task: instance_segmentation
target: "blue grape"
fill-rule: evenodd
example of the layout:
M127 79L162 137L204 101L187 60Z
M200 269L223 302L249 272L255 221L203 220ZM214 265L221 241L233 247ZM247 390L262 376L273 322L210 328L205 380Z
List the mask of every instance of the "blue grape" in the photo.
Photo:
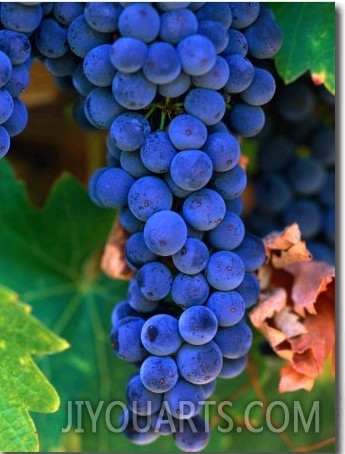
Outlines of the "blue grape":
M138 286L137 278L133 278L130 282L128 287L127 294L127 301L131 308L140 313L150 313L157 309L159 302L150 300L144 297Z
M209 441L210 437L210 430L208 425L200 415L197 415L187 420L183 420L183 426L179 425L179 429L175 435L175 443L178 448L182 451L187 452L198 452L203 450L207 445Z
M247 184L247 176L245 170L238 163L236 166L229 170L225 172L214 172L213 178L211 180L210 186L215 190L226 200L230 200L236 198L240 196L244 190Z
M246 272L242 282L239 286L235 288L235 291L242 296L246 308L252 307L257 301L259 297L260 293L260 284L256 276L252 273Z
M241 196L239 196L229 200L226 200L226 207L227 211L230 211L238 215L239 217L242 213L243 209L243 200Z
M178 371L176 363L170 356L163 357L151 356L145 359L140 368L140 377L145 387L149 390L155 393L165 393L174 387L178 379Z
M130 236L126 242L125 249L125 256L127 261L131 267L135 269L139 268L146 263L157 260L157 255L150 250L145 243L144 236L142 232L136 232Z
M236 359L243 356L247 354L251 347L253 340L253 334L250 328L244 319L232 326L219 329L214 339L214 341L219 347L224 358L231 359Z
M125 407L125 409L121 413L119 421L119 427L124 427L122 433L133 443L140 446L151 444L160 436L150 427L151 423L151 416L147 416L137 415L134 413L129 411L129 409Z
M271 214L277 214L283 212L291 202L293 198L293 194L288 180L283 176L279 174L263 174L256 183L255 192L258 206L264 213Z
M143 67L145 60L147 52L147 45L143 42L136 38L128 37L120 37L110 46L110 52L109 57L111 62L116 69L125 73L134 73L138 71Z
M122 10L121 6L116 2L86 2L84 11L84 15L87 22L92 28L102 33L115 32L118 27L118 18Z
M211 125L207 127L208 133L211 134L215 133L216 132L224 132L229 133L229 130L225 123L222 120L214 125Z
M296 222L298 225L302 235L302 239L308 240L314 238L320 231L322 227L322 213L321 208L314 200L308 199L296 199L289 205L283 215L283 221L285 225L289 225Z
M164 401L160 411L152 415L152 421L151 426L154 430L154 432L162 436L167 436L172 434L176 432L175 423L173 417L166 411Z
M52 12L54 4L54 2L43 2L41 3L42 11L43 16L48 15Z
M205 88L215 90L219 90L224 87L228 80L230 71L229 72L229 67L225 59L217 55L215 64L210 71L203 75L199 76L193 76L192 78L193 84L197 87L201 88Z
M335 132L334 128L330 127L324 127L319 131L318 131L312 139L311 142L312 155L317 159L319 159L324 165L329 166L334 166L335 164L336 153L335 146Z
M271 73L265 69L254 67L254 75L253 79L251 83L240 95L242 100L248 104L255 106L263 105L269 102L273 97L275 93L276 89L276 85L275 80Z
M315 241L310 241L312 242L308 242L308 249L312 255L313 256L313 260L326 262L332 265L335 265L335 250L329 246L323 243Z
M238 358L233 359L223 358L223 366L221 371L219 374L219 378L228 379L233 378L241 374L245 369L248 362L248 356L247 354L243 356Z
M260 14L256 21L244 31L248 44L248 50L252 57L259 59L267 59L272 57L280 50L282 43L282 31L278 24L271 17L260 17Z
M182 95L190 88L191 84L191 78L189 74L185 74L182 70L179 75L172 81L166 84L158 84L158 93L162 96L166 98L174 98L178 97Z
M144 226L144 222L139 220L139 219L134 216L128 207L124 207L126 208L121 208L119 212L119 220L121 224L126 231L130 233L134 233L138 232L143 231Z
M149 262L141 267L136 275L136 279L139 290L143 296L147 299L151 301L157 301L161 300L167 296L170 292L172 284L172 274L167 266L159 262Z
M172 179L177 185L183 189L189 190L191 191L200 189L206 185L211 178L213 169L212 162L208 155L202 151L198 150L185 150L179 152L172 160L170 168L170 172Z
M240 257L244 265L246 272L251 272L255 271L260 268L263 264L266 258L265 247L262 240L256 235L250 233L246 233L242 242L233 252Z
M173 202L173 198L170 190L166 183L157 177L148 175L141 178L136 181L131 188L128 195L128 206L135 217L142 221L147 221L155 212L163 210L170 210Z
M35 32L35 44L40 53L44 56L50 58L57 58L62 56L67 53L69 49L68 42L67 29L62 25L53 19L51 18L47 18L42 20L39 26Z
M0 91L0 124L2 124L8 120L11 116L14 108L14 104L13 99L11 95L5 88L1 88Z
M3 27L7 29L12 30L19 32L28 33L33 32L39 25L42 19L42 9L40 4L32 5L24 5L20 3L16 2L2 2L1 5L0 16Z
M151 82L155 84L164 84L172 82L180 73L181 69L181 65L178 54L173 45L163 42L155 42L149 45L142 70L146 78Z
M172 298L177 305L185 309L189 307L203 304L207 300L210 290L209 286L206 280L204 275L200 273L191 275L180 273L175 276L172 285L171 290L171 294Z
M13 100L13 110L11 115L2 125L7 131L10 137L16 136L24 130L27 124L28 120L28 113L27 109L25 105L18 97Z
M262 145L259 151L259 156L260 168L264 171L268 172L272 172L283 169L285 165L287 165L293 156L296 145L292 140L287 137L280 135L276 135L278 136L271 137L267 143L265 141Z
M163 41L174 44L178 44L181 40L187 37L187 36L196 34L198 30L198 22L196 17L190 9L186 9L180 5L179 9L166 12L161 15L161 23L159 35L160 39Z
M184 107L187 113L197 118L207 125L213 125L219 122L223 118L225 111L225 101L221 94L213 90L202 88L195 88L188 93L184 101Z
M74 72L77 68L81 61L80 58L70 51L60 57L56 58L45 58L44 62L46 67L54 76L63 77L68 76L72 76Z
M319 194L319 198L322 204L326 206L327 207L331 207L335 205L335 197L336 193L335 188L335 170L327 172L327 178L325 183Z
M120 165L125 171L137 179L150 174L149 170L146 168L142 162L140 155L138 151L122 151L120 158Z
M31 44L27 36L22 33L20 33L10 30L0 30L0 50L4 52L8 56L11 61L12 65L17 65L23 63L30 57L31 53Z
M143 326L141 333L141 341L148 352L156 356L167 356L176 352L180 347L183 341L179 331L179 323L175 317L167 314L157 314L148 319Z
M127 199L129 191L134 182L134 178L121 169L119 168L106 168L97 178L93 187L93 198L97 200L99 206L106 208L117 208L127 205Z
M218 328L218 323L217 318L213 311L206 307L197 305L198 306L192 306L186 309L181 315L178 322L179 331L183 339L190 344L195 345L202 345L212 340L216 333Z
M226 327L234 325L240 321L243 317L245 313L245 303L243 297L238 293L236 287L236 291L214 291L210 296L206 303L206 307L213 312L216 317L219 327Z
M196 11L206 4L206 2L191 2L188 8L192 11Z
M240 217L233 212L227 211L221 223L216 227L208 232L207 238L209 242L215 249L231 250L237 247L242 241L244 237L245 232L245 228L243 223Z
M110 54L111 44L102 44L91 49L86 55L83 61L83 67L86 78L92 83L97 86L102 87L106 87L111 86L116 71L112 63L111 63L109 54Z
M223 51L221 55L225 57L226 56L237 54L243 57L246 57L248 50L248 44L246 38L244 34L238 30L230 28L228 31L228 43L226 47Z
M162 11L172 11L177 10L181 8L187 8L190 4L192 2L172 2L168 1L170 2L156 2L156 6Z
M164 395L164 400L166 404L167 411L174 417L178 419L188 419L200 413L205 398L205 394L202 386L193 384L183 379L179 379L173 388Z
M179 186L173 181L171 176L170 173L166 173L165 175L164 173L164 179L166 183L170 189L172 194L176 197L182 199L186 198L189 194L190 195L193 191L183 189Z
M321 191L326 181L327 174L323 165L311 156L309 157L298 157L289 164L288 173L289 182L298 194L305 196L315 195Z
M201 20L198 25L198 34L205 36L210 39L210 41L214 44L217 54L222 52L226 48L229 39L228 35L227 30L222 24L216 21L210 20Z
M212 69L216 61L216 50L213 43L205 36L199 34L195 34L186 37L177 44L177 51L181 61L183 72L192 76L197 76L205 74Z
M185 309L189 307L203 304L207 299L210 291L209 286L203 274L199 273L194 275L189 275L182 273L178 273L175 277L172 283L171 292L172 298L175 303L179 306Z
M131 307L128 303L127 301L122 301L118 303L117 303L113 310L112 314L111 315L111 319L112 325L115 325L122 319L129 316L139 316L138 312Z
M136 375L128 381L126 389L126 401L129 408L135 414L143 416L147 416L155 413L160 410L163 400L162 394L155 393L147 389L143 384L141 380L140 375Z
M12 74L12 64L10 59L7 55L7 54L0 50L0 88L4 86L10 79Z
M205 125L199 120L193 116L188 114L180 114L173 118L168 127L168 133L171 141L176 148L180 150L191 149L198 149L202 147L205 143L207 139L207 129Z
M258 17L260 12L260 2L228 2L230 7L232 15L232 28L237 29L243 29L248 27L254 23Z
M144 320L141 317L129 316L118 321L114 327L112 328L110 337L113 350L116 355L127 362L134 363L142 361L147 357L147 353L142 344L140 338L141 330L144 324Z
M140 151L140 155L143 163L147 169L154 173L158 173L159 174L167 172L170 168L170 165L172 160L176 154L176 150L171 141L168 134L163 131L156 131L149 134L144 142L141 147Z
M114 97L118 103L129 110L139 110L149 106L155 97L157 89L157 85L147 80L143 74L139 71L132 74L127 74L118 70L114 78L112 86Z
M10 79L4 87L9 93L13 98L19 97L28 86L30 79L30 75L29 70L25 62L21 64L13 66L12 70L12 74Z
M190 383L201 385L211 382L218 376L221 370L223 362L222 353L219 347L213 340L203 345L191 345L187 343L184 343L176 355L176 360L177 366L182 377Z
M80 62L72 74L72 82L74 87L80 95L84 96L86 97L96 86L89 81L86 77L83 68L83 64L81 63Z
M278 98L278 112L285 120L295 124L300 124L308 119L312 117L316 104L316 99L314 94L310 87L303 81L298 81L298 82L284 87L280 90Z
M262 108L258 106L251 106L247 104L243 103L237 103L231 108L229 115L229 125L232 130L237 134L244 137L252 137L258 134L262 130L265 123L265 116L264 112Z
M211 20L216 21L220 23L227 29L229 28L232 22L232 15L230 7L227 2L205 2L205 4L195 13L199 21L206 20Z
M7 131L4 127L0 125L0 159L4 157L7 153L10 147L10 137Z
M216 379L212 381L205 384L201 385L203 389L205 396L205 400L209 398L212 395L216 388L217 381Z
M209 135L205 144L202 149L210 158L212 162L214 170L218 172L224 172L229 170L233 168L238 164L240 156L240 146L238 140L231 134L227 132L214 132Z
M241 258L236 253L229 251L219 251L212 254L211 255L205 271L205 275L208 282L212 287L218 290L227 291L235 289L243 280L245 272L245 266Z
M226 92L231 94L244 92L242 91L249 87L253 80L254 76L254 68L252 64L249 59L238 54L232 54L224 57L228 64L230 73L229 78L224 88Z
M88 3L84 4L83 2L53 2L53 8L52 12L56 20L67 27L77 16L81 15L84 11L84 7L87 7Z
M153 252L160 256L169 256L178 252L183 246L187 238L187 227L182 217L174 211L166 210L161 210L151 215L147 221L144 228L144 238L147 245Z
M189 225L197 230L206 231L216 227L224 218L226 211L225 202L219 193L211 189L203 188L194 192L185 199L183 205L183 217Z
M115 145L122 150L127 151L131 151L138 150L147 138L150 132L150 124L144 116L136 112L125 112L115 118L110 129L110 135Z
M84 58L91 49L102 44L109 43L111 36L109 33L102 33L90 27L88 23L86 22L84 14L79 14L69 25L67 31L67 38L70 49L78 56Z
M196 238L187 238L187 239L181 250L172 256L172 259L175 266L179 271L185 274L196 274L204 270L207 264L209 257L209 251L207 247L204 242Z
M111 89L107 87L96 87L89 92L85 100L84 107L84 112L87 119L95 128L107 130L111 127L115 119L119 117L124 110L123 107L118 104L113 97Z
M118 28L122 36L137 38L142 41L148 43L154 40L158 35L160 27L160 17L157 11L150 4L140 3L135 3L125 8L121 13L118 19Z

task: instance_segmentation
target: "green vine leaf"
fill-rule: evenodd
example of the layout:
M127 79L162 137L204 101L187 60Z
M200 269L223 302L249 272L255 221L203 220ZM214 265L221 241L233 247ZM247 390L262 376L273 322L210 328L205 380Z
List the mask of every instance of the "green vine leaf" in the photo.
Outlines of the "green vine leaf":
M58 394L35 364L32 355L54 353L62 351L68 347L68 343L57 336L30 314L31 308L27 305L20 303L16 294L5 288L0 286L0 400L0 450L14 452L35 452L39 449L37 435L34 424L28 411L43 412L54 412L58 410L60 401Z
M283 44L281 49L274 57L278 73L287 84L293 82L305 72L310 70L312 79L317 84L324 84L327 89L333 94L335 93L335 2L298 2L294 3L280 2L273 2L268 4L275 14L276 19L283 32Z

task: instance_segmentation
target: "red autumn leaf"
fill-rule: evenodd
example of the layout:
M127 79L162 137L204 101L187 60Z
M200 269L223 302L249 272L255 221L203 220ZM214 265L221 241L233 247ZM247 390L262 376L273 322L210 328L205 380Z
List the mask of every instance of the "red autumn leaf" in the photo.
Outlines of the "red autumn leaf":
M311 390L315 380L322 371L325 360L334 353L335 339L335 268L325 263L310 260L311 256L305 247L305 243L300 238L300 232L297 224L289 225L283 232L271 234L264 239L267 261L258 274L263 289L257 306L250 314L250 318L254 326L262 332L277 355L288 361L287 365L282 368L279 389L280 393L300 389Z
M125 258L125 245L128 238L129 234L116 219L110 234L102 257L101 266L102 271L111 278L115 279L130 280L134 273L129 267Z

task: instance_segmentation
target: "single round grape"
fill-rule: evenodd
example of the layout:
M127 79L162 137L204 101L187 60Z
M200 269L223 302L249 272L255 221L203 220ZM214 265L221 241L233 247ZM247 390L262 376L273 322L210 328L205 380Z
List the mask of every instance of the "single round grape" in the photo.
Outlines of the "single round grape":
M84 11L84 15L87 22L92 28L102 33L115 32L118 27L118 18L122 10L121 6L116 2L99 2L86 2Z
M10 137L7 131L4 127L0 125L0 159L4 157L7 153L10 147Z
M139 313L130 306L127 301L122 301L118 303L117 303L112 312L111 317L111 321L113 326L115 325L122 319L129 316L135 316L140 317Z
M253 80L254 76L254 68L252 64L249 59L238 54L235 54L224 57L229 67L229 78L224 88L226 92L231 94L244 92L242 91L249 87Z
M243 103L237 103L231 108L229 115L229 125L232 130L237 134L244 137L252 137L258 134L262 130L265 123L265 116L264 112L262 108L258 106L251 106L247 104Z
M135 112L125 112L116 117L111 126L110 131L111 138L116 146L122 150L127 151L133 151L139 149L150 133L150 125L146 118L142 114Z
M84 13L84 7L88 5L88 3L84 4L83 2L67 2L54 2L52 12L55 19L60 23L67 26L78 16Z
M205 144L203 150L210 158L212 162L214 170L218 172L224 172L233 168L237 165L240 157L240 146L238 140L234 136L229 133L225 132L216 132L209 135Z
M175 317L167 314L157 314L148 319L143 326L141 333L141 340L144 346L149 353L158 356L167 356L176 352L182 344L183 340L179 331L179 323Z
M11 95L5 88L1 88L0 91L0 124L2 124L8 120L11 116L13 112L14 106L14 104L13 99Z
M258 300L260 293L260 284L256 276L252 273L246 272L242 282L239 286L235 288L235 291L241 295L244 301L246 308L252 307Z
M18 98L13 98L13 110L11 115L2 125L6 130L10 137L16 136L24 130L27 124L28 120L28 111L24 103Z
M217 21L211 20L203 20L199 21L198 28L198 34L205 36L210 39L210 41L214 44L217 54L221 53L226 47L229 39L228 35L228 31L222 24Z
M187 227L182 217L176 212L168 210L162 210L155 213L153 213L147 221L144 228L144 238L147 245L154 253L160 256L170 256L181 250L187 238Z
M31 45L30 41L26 35L10 30L0 30L0 50L8 56L11 61L12 65L17 65L23 63L29 59L31 54Z
M170 189L164 181L157 177L149 175L141 178L134 182L128 194L128 204L129 208L135 217L142 221L146 221L156 212L163 210L169 210L172 208L173 198Z
M155 413L160 410L163 400L162 394L155 393L149 390L144 386L142 382L139 374L133 377L128 381L126 389L126 401L129 408L132 412L138 415L145 416Z
M92 83L97 86L102 87L106 87L111 86L116 70L110 60L110 54L111 44L102 44L91 49L86 55L83 62L83 67L86 78Z
M243 317L245 313L245 303L243 297L238 293L236 287L236 291L214 291L210 296L206 303L206 307L213 312L217 319L218 323L220 327L226 327L234 325L240 321Z
M202 147L205 143L207 139L207 129L204 123L192 115L186 114L180 114L173 118L168 127L168 132L170 139L175 147L180 150L191 149L198 149Z
M238 358L233 359L223 358L223 366L221 371L219 374L219 378L228 379L233 378L241 374L245 369L248 362L248 356L247 354L243 356Z
M213 67L216 61L216 50L213 43L205 36L199 34L195 34L186 37L177 44L177 51L181 61L183 72L192 76L197 76L205 74Z
M177 353L176 358L176 363L181 376L190 383L202 385L213 381L219 374L221 370L223 362L222 352L218 346L213 340L203 345L193 345L186 343L183 344Z
M247 354L250 349L252 345L253 339L253 334L250 328L244 319L232 326L219 329L214 339L214 341L219 347L224 358L231 359L236 359L243 356Z
M207 125L213 125L219 122L223 118L225 111L225 101L221 94L213 90L202 88L195 88L188 93L184 101L184 107L187 113L197 118Z
M276 85L275 80L271 73L265 69L254 67L254 75L253 79L251 83L245 90L241 92L240 96L243 101L250 105L257 106L263 105L269 102L273 97L275 93L276 89Z
M124 170L135 178L140 178L144 176L150 175L149 171L144 165L141 159L140 154L137 149L136 151L122 151L120 158L120 165Z
M183 217L189 225L197 230L206 231L213 229L222 221L226 213L226 209L224 200L219 193L211 189L203 188L194 192L186 198L183 204Z
M149 262L141 267L141 269L137 272L136 277L138 288L142 295L147 299L151 301L158 301L163 299L170 293L172 284L172 274L167 266L159 262Z
M165 173L170 169L171 160L172 161L176 154L176 150L171 141L168 134L163 131L155 131L148 135L146 139L142 145L140 150L140 154L142 161L146 168L150 170L151 172L160 174Z
M208 282L212 287L218 290L227 291L232 290L238 286L243 280L245 272L245 267L243 262L237 253L229 251L218 251L211 255L205 271L205 275Z
M136 38L128 37L119 37L111 46L109 56L111 62L116 69L125 73L134 73L138 71L143 67L145 60L147 52L147 45L142 41Z
M148 46L144 64L142 68L143 73L149 81L155 84L166 84L172 82L180 74L181 68L180 60L178 54L173 45L165 42L154 42Z
M205 88L215 90L219 90L224 87L228 80L230 71L229 72L229 67L225 59L217 55L215 64L210 71L203 75L199 76L193 76L192 78L193 84L197 87L201 88Z
M112 127L112 124L117 117L124 111L123 107L116 102L109 87L96 87L89 92L85 100L84 107L84 112L87 119L91 125L98 129L107 130Z
M113 350L118 357L130 363L135 363L143 360L147 357L147 353L142 344L140 338L141 330L144 324L144 320L140 317L128 316L118 321L118 323L112 328L110 337Z
M119 422L119 427L124 427L122 433L133 443L140 446L150 444L154 442L159 436L150 426L151 419L151 415L149 416L136 415L135 413L129 411L129 410L126 406L120 415Z
M211 20L216 21L220 23L227 29L229 28L232 22L232 15L230 7L227 2L206 2L203 6L197 10L196 15L199 21L206 20Z
M127 301L131 308L140 313L150 313L156 310L158 306L158 302L155 300L153 301L145 298L139 288L137 279L135 277L130 280L127 292Z
M227 171L223 172L216 172L215 171L210 183L210 186L222 196L225 201L230 200L236 198L240 196L244 190L247 184L247 176L245 171L241 165L237 164L231 169Z
M12 64L10 59L7 54L0 50L0 88L4 86L10 79L12 74Z
M200 413L201 412L205 396L202 386L193 384L183 379L179 379L173 388L164 395L164 400L166 404L167 411L174 417L178 419L188 419Z
M187 452L198 452L203 450L207 445L209 441L210 437L210 429L207 423L199 414L188 420L182 420L184 426L178 425L178 429L175 435L175 443L178 448L182 451Z
M263 242L259 236L253 234L246 233L242 242L233 252L240 257L244 265L246 272L251 272L255 271L261 267L265 261L266 255L265 247Z
M145 387L149 390L155 393L165 393L174 387L178 379L178 371L176 363L170 356L163 357L151 356L145 359L140 368L140 377Z
M158 35L160 27L160 17L156 9L148 3L134 3L124 9L119 16L118 21L118 26L121 36L136 38L146 43L153 41Z
M175 98L180 96L187 92L191 85L192 79L191 81L191 76L181 71L179 75L172 81L166 84L159 84L157 90L160 95L166 98Z
M189 275L180 273L175 276L172 284L171 291L172 298L175 303L179 306L185 309L192 306L204 304L207 299L210 291L209 286L203 274L199 273L194 275Z
M114 97L118 103L129 110L139 110L149 106L155 97L157 89L157 85L147 80L140 70L132 74L127 74L119 70L114 77L112 86Z
M187 37L187 36L196 34L198 30L198 22L196 17L193 12L188 9L184 8L181 3L179 8L175 10L164 12L161 16L161 23L159 35L160 39L163 41L174 44L178 44L181 40Z
M204 306L192 306L186 309L181 315L178 322L179 331L183 339L190 344L195 345L202 345L212 340L216 333L218 328L218 321L213 311Z
M260 12L260 2L228 2L230 7L232 15L232 28L237 29L243 29L248 27L253 24L258 17Z
M42 9L40 4L27 6L16 2L2 2L1 4L0 17L3 27L7 29L25 33L30 33L34 31L39 25L42 19Z
M187 239L181 250L172 256L172 259L175 266L179 271L185 274L196 274L204 270L207 264L209 257L209 251L207 247L204 242L196 238L187 238Z
M180 187L187 190L192 191L200 189L206 185L211 178L213 170L212 162L206 153L200 150L185 150L179 152L172 160L170 168L170 173L173 181Z
M157 260L157 255L150 250L145 243L144 236L142 232L136 232L130 236L126 242L125 249L125 256L127 261L132 268L137 269L146 263Z

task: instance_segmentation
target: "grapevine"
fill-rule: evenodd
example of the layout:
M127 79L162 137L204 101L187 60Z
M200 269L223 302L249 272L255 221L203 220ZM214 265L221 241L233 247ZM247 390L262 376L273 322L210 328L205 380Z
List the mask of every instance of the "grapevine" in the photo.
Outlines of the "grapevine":
M127 283L124 298L115 300L108 318L109 332L105 332L116 365L123 362L133 368L126 381L125 404L117 421L123 428L122 434L132 445L147 446L166 436L172 438L177 449L184 452L204 451L211 442L211 423L206 417L207 403L215 394L219 381L231 384L253 367L249 361L257 329L268 339L262 343L263 350L269 346L279 355L279 346L268 333L270 329L286 329L274 316L274 312L285 311L286 323L298 326L295 337L306 334L299 326L310 322L293 300L294 282L286 277L281 284L280 273L290 273L296 278L295 262L313 259L323 262L319 288L331 292L334 286L335 208L335 143L334 98L323 88L313 86L309 74L286 86L273 62L286 43L274 7L258 2L1 2L0 7L0 159L10 157L11 145L29 124L28 110L21 97L29 86L31 70L36 61L43 64L61 90L74 95L74 118L86 131L99 132L105 152L87 181L88 197L95 209L111 215L115 222L109 244L119 249ZM267 301L283 290L286 305L267 310ZM256 160L246 159L246 147L256 146ZM311 304L321 311L318 289ZM247 206L248 190L252 192L254 206ZM322 365L332 348L326 345ZM111 378L116 381L116 370L111 370ZM292 240L289 232L298 225ZM115 282L119 276L107 272ZM88 284L80 289L80 293L87 291Z

